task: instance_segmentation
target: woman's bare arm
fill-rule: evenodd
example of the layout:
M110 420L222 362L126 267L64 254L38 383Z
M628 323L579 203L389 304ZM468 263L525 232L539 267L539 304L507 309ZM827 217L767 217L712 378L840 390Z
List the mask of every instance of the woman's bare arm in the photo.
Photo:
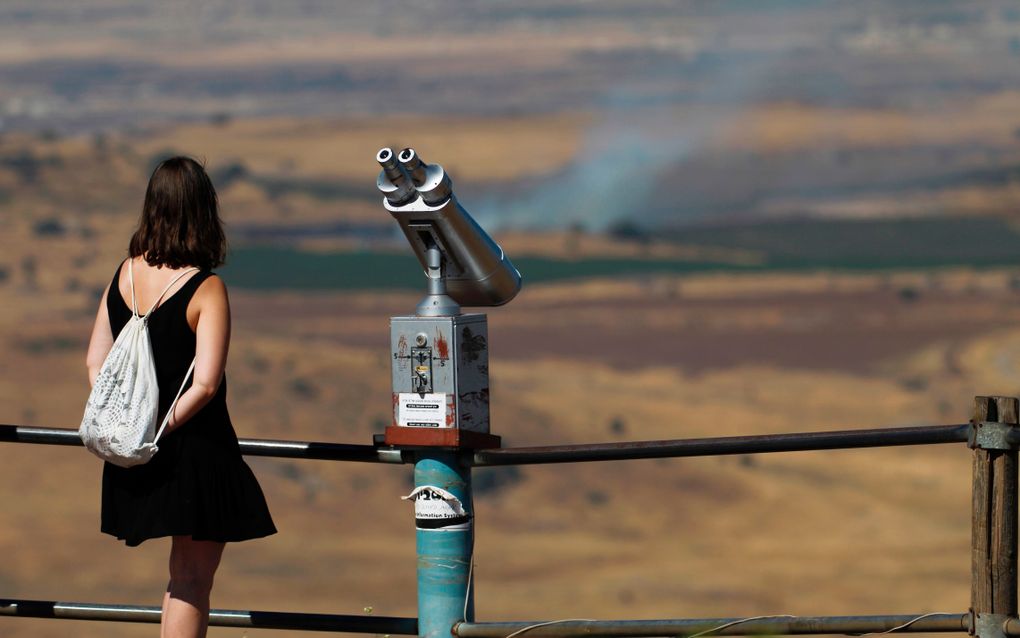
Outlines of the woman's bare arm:
M113 345L114 341L106 305L109 292L109 285L102 296L91 336L86 359L86 363L90 385L93 385L100 369Z
M225 285L219 277L213 276L201 283L188 307L188 318L196 333L196 360L191 387L182 394L166 427L165 434L185 423L214 397L223 378L229 346L231 328L229 302Z

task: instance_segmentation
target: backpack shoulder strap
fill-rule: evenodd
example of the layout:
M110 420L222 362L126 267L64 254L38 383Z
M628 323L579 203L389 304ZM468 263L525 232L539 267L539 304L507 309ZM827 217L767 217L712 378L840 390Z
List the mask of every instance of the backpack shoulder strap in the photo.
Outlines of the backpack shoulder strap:
M147 318L158 307L161 300L172 287L183 277L193 272L198 272L200 268L194 267L184 270L171 280L171 281L163 290L153 303L149 310L143 315ZM132 302L137 315L137 308L134 304L134 298L133 279L132 282Z
M177 404L183 392L188 380L191 376L194 370L196 364L197 358L192 361L190 366L179 389L177 394L164 417L159 429L154 438L153 444L157 443L165 429L169 421L175 410Z
M136 300L133 276L133 257L129 256L128 261L129 284L131 293L131 307L134 318L139 316Z

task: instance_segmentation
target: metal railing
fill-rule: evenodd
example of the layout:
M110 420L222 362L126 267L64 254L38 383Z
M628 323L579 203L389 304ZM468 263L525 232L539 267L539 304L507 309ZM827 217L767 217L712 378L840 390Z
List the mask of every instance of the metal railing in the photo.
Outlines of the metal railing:
M662 458L963 443L973 450L971 607L968 611L955 614L796 617L787 615L732 618L596 621L474 622L469 569L472 558L468 544L449 545L435 561L419 561L418 618L359 616L258 611L212 610L209 625L220 626L279 629L470 638L504 638L526 632L531 637L626 637L732 635L796 635L939 632L965 632L984 638L1020 636L1017 604L1018 420L1020 400L1010 397L976 397L973 421L964 424L616 443L475 450L397 449L385 446L379 439L372 445L249 439L240 440L242 454L255 456L398 464L415 463L416 472L457 487L462 500L471 506L471 467ZM158 623L161 609L154 607L0 599L0 616ZM81 446L76 430L0 425L0 442ZM421 563L436 562L439 568L456 566L456 570L443 572L443 587L437 586ZM419 538L419 555L432 550Z

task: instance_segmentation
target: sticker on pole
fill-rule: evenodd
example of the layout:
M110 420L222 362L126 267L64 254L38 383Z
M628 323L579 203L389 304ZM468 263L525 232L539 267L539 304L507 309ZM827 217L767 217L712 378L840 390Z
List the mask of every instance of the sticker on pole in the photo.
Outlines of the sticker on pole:
M397 415L397 425L407 427L442 428L449 427L447 416L447 393L427 393L423 395L416 393L400 393L398 398Z
M429 530L456 531L470 529L470 516L463 508L461 501L450 492L434 486L421 486L416 488L409 494L400 498L404 500L413 500L415 507L415 520L417 529Z

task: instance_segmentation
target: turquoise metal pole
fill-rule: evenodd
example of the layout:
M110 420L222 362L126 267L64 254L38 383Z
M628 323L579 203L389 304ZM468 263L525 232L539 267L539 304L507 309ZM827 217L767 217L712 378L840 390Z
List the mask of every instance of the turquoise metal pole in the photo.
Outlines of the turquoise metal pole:
M416 528L419 635L423 638L450 638L453 625L462 620L473 621L473 591L469 591L469 575L473 546L473 518L466 522L443 527L443 521L418 522ZM423 450L417 453L414 472L415 487L432 486L454 494L469 517L474 515L471 491L471 469L456 452Z

